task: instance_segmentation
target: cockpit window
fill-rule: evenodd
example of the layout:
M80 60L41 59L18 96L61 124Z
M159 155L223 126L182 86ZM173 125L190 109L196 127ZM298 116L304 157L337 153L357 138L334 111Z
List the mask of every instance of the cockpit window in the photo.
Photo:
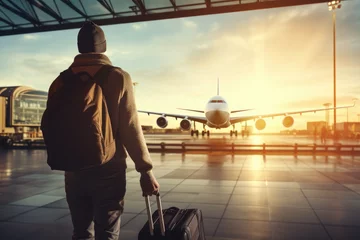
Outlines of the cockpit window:
M210 103L225 103L225 101L223 100L211 100Z

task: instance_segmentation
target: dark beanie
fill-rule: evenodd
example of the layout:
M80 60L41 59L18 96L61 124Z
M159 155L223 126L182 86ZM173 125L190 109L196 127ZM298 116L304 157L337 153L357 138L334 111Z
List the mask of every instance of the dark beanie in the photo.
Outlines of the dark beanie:
M89 53L91 52L102 53L106 51L106 41L105 36L103 31L99 26L94 23L90 21L86 21L80 30L78 34L78 38L77 41L78 45L78 49L80 53Z

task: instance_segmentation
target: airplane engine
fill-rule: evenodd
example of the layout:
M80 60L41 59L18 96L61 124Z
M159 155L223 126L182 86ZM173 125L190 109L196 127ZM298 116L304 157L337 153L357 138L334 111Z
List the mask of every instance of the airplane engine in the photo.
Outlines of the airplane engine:
M263 130L266 126L266 124L265 120L261 119L258 119L255 124L255 125L258 130Z
M163 116L159 117L156 121L157 125L161 128L163 128L167 127L168 123L167 119L164 117Z
M283 123L284 127L288 128L292 126L294 124L294 120L293 117L289 116L287 116L283 119Z
M190 130L191 126L191 122L189 120L185 119L183 119L180 123L180 125L181 129L186 130Z

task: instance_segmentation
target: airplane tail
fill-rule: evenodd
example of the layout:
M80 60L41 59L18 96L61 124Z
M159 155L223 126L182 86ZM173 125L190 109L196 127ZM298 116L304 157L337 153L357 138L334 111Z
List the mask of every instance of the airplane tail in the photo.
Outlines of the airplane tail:
M219 78L216 80L218 80L217 83L217 94L219 97Z

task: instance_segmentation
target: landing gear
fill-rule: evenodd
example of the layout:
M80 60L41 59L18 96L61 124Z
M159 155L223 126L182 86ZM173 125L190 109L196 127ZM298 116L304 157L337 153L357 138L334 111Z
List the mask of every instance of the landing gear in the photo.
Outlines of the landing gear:
M194 122L194 130L191 130L191 136L192 136L196 135L198 137L199 136L199 132L200 131L196 130L195 120Z
M247 122L245 122L245 126L242 130L241 132L243 139L246 134L246 137L249 137L249 130L247 130Z
M233 130L230 131L230 136L234 136L233 135L237 136L238 135L238 131L236 130L235 129L235 125L231 125L233 126Z
M199 131L197 130L191 130L191 136L195 136L193 135L199 136Z
M209 130L206 130L205 125L204 123L203 127L202 136L203 136L207 135L209 138L210 134Z
M249 131L247 130L242 130L241 132L243 139L246 134L246 137L249 137Z
M209 137L210 136L210 132L208 130L206 131L202 131L202 136L206 136L205 135Z

